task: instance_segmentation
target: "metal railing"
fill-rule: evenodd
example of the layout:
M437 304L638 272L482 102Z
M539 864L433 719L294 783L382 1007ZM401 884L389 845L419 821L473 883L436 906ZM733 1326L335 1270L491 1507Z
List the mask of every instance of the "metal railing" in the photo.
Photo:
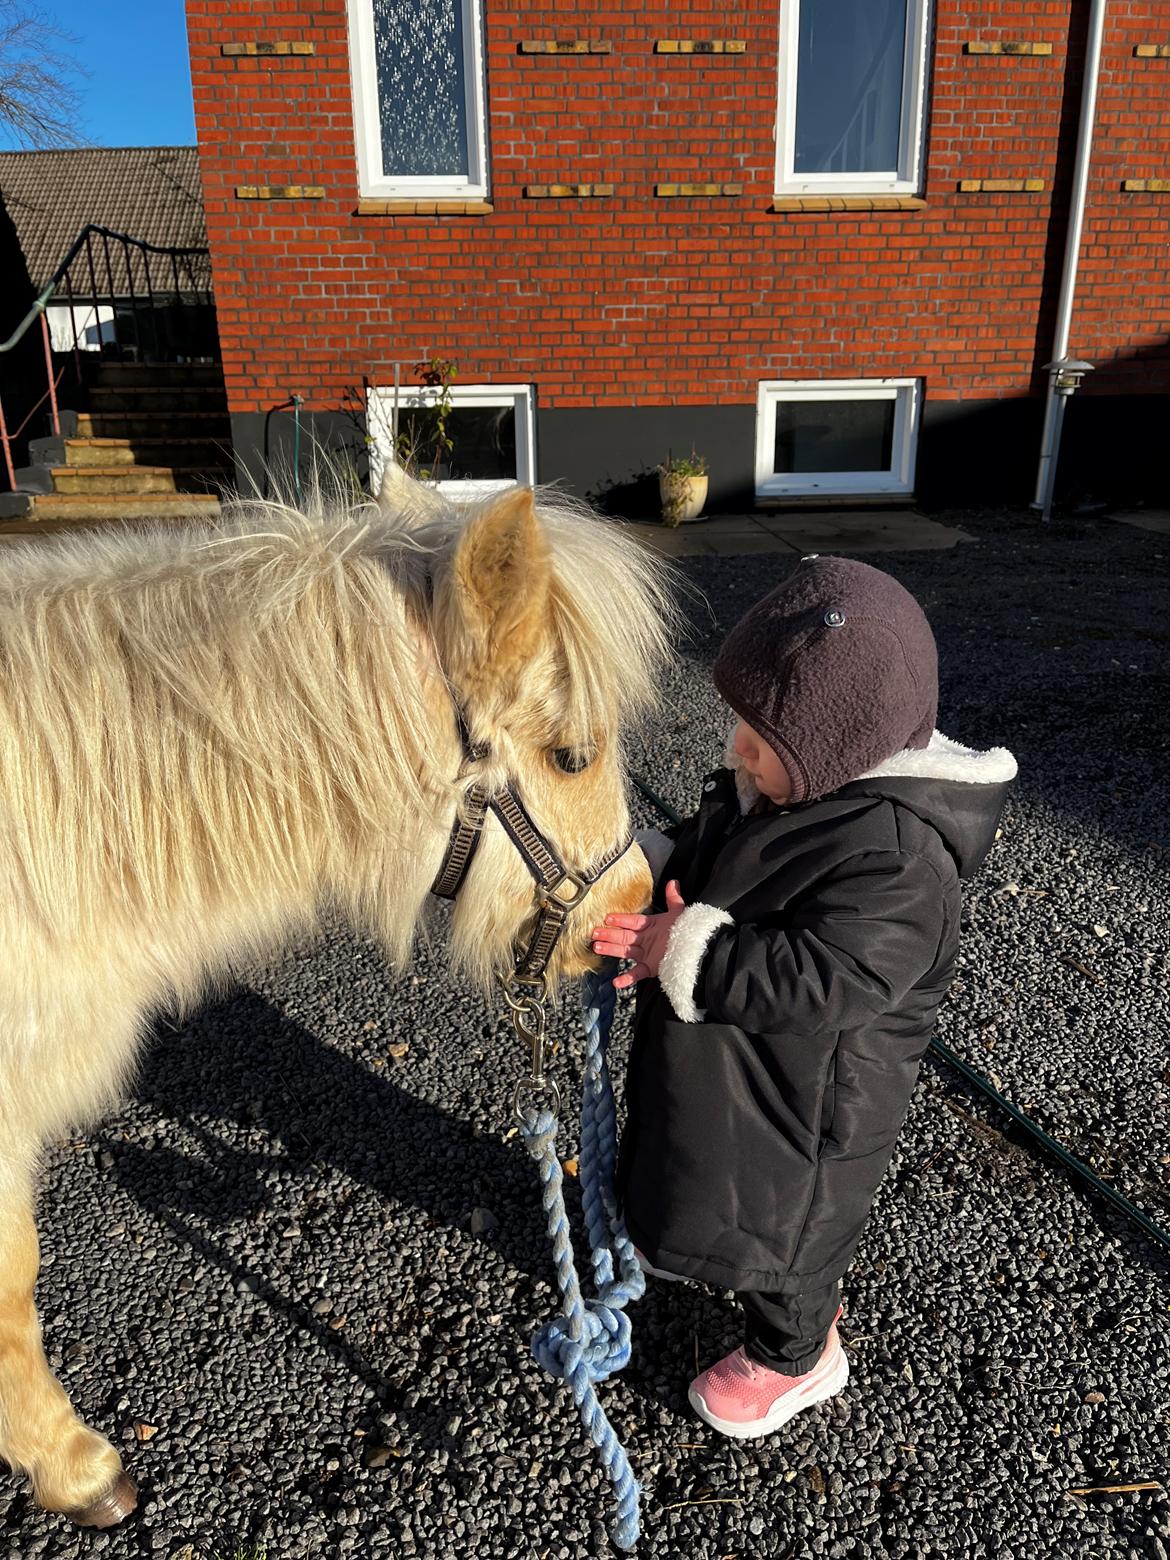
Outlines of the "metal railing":
M0 441L10 488L16 485L12 446L47 401L53 435L60 436L58 389L71 363L79 386L86 382L86 360L156 363L219 362L209 251L204 247L162 247L96 224L88 224L80 233L12 335L0 345L0 358L14 350L39 323L42 340L46 389L25 412L17 428L9 429L0 397Z

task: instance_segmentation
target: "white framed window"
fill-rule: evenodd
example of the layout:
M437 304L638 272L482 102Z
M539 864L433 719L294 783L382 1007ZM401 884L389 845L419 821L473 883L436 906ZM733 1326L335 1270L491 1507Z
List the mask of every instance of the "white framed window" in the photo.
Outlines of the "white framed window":
M776 189L779 194L918 193L920 186L925 113L929 0L781 0Z
M75 349L86 351L100 351L105 344L117 344L116 310L112 305L79 303L72 306L50 305L45 309L50 331L51 344L54 351L69 352Z
M759 384L756 426L756 492L758 497L911 494L913 487L920 402L920 382L915 379L873 379L869 380L764 381Z
M373 197L485 197L488 193L482 0L348 0L350 57L361 194Z
M405 449L413 468L445 494L456 499L473 499L520 485L533 486L535 479L534 399L531 385L452 385L449 389L451 405L445 421L445 434L451 449L442 449L436 442L433 410L442 393L438 388L413 388L399 392L397 421L398 445L395 449L394 390L379 388L371 398L369 435L374 439L376 458L375 486L380 474L382 461L399 459Z

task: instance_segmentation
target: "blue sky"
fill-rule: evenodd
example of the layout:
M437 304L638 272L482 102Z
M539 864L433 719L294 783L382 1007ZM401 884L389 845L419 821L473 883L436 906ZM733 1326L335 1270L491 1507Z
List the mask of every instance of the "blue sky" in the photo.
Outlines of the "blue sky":
M89 72L79 83L82 102L82 119L78 127L80 138L98 146L194 144L195 136L183 0L44 0L43 12L76 41L68 50Z

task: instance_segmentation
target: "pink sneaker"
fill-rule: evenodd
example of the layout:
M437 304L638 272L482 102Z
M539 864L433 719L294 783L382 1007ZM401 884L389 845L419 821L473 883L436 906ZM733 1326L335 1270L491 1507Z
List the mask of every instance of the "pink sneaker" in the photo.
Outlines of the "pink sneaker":
M789 1377L750 1360L741 1346L697 1377L690 1385L689 1400L698 1415L722 1434L735 1439L756 1439L779 1429L800 1412L841 1392L848 1380L848 1364L834 1325L829 1333L823 1353L812 1371L797 1377Z

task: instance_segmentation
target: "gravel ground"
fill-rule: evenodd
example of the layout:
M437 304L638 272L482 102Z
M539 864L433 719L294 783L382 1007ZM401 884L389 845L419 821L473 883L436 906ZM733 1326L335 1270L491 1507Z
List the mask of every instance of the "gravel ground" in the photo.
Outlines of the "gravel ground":
M161 1556L198 1560L256 1545L272 1560L322 1555L569 1558L606 1552L608 1493L567 1396L530 1359L527 1339L554 1305L533 1167L507 1125L515 1049L496 1011L447 980L439 948L395 979L372 947L333 927L318 941L251 972L244 986L179 1029L160 1021L131 1102L94 1132L51 1147L43 1180L41 1307L51 1362L82 1414L122 1443L143 1495L138 1513L118 1531L82 1534L37 1512L15 1478L0 1479L0 1552L9 1557ZM645 1486L642 1557L993 1556L998 1560L1168 1560L1170 1515L1164 1490L1074 1498L1069 1489L1167 1479L1170 1442L1168 1256L1024 1145L940 1061L928 1061L866 1237L845 1284L849 1389L763 1444L729 1445L690 1416L686 1380L737 1340L736 1313L725 1295L688 1285L654 1287L634 1312L634 1363L601 1393ZM968 892L962 975L940 1019L940 1037L1166 1225L1170 1225L1168 762L1169 539L1106 523L1041 535L1023 516L946 515L979 535L978 546L876 558L920 595L937 629L944 668L942 728L968 744L1012 746L1022 775L991 862ZM664 796L685 807L717 751L724 723L704 670L723 631L790 563L755 557L688 561L698 627L670 686L667 714L637 753L637 767ZM624 1017L614 1041L619 1068L627 1039Z

